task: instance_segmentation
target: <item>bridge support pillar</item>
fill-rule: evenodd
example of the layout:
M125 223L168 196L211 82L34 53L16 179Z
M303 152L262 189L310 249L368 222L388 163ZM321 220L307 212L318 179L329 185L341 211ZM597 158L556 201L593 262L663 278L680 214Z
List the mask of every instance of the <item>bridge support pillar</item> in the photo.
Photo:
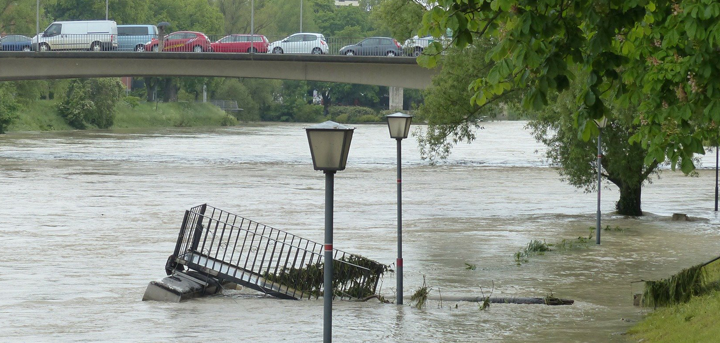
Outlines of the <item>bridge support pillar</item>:
M389 109L391 110L402 111L403 107L403 88L399 87L391 86L389 89Z

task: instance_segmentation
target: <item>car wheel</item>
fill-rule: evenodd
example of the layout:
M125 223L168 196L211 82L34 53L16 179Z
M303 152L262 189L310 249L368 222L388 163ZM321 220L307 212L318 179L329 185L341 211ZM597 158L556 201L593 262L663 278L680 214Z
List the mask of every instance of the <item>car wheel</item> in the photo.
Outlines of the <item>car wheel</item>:
M44 43L43 42L40 46L40 51L49 51L51 50L48 44Z
M345 55L350 56L351 56L355 55L353 51L349 50L347 51L346 51Z
M202 46L194 46L193 48L193 52L203 52L203 50Z
M413 56L416 57L421 55L423 51L423 49L421 48L416 48L413 52Z
M277 47L272 50L272 52L275 54L282 54L283 52L282 48L278 47Z
M315 47L312 51L312 54L322 54L322 50L321 49L316 47L316 49Z
M27 51L25 52L31 51L31 47L29 46L24 46L22 49L22 51Z
M145 46L141 44L137 46L136 46L134 50L137 52L144 52L145 50Z
M247 53L256 53L259 51L255 48L248 48L247 51Z
M388 53L387 51L387 55L388 57L392 57L396 56L396 53L394 51L389 51Z
M100 43L99 42L95 42L91 44L90 49L92 51L101 51L102 49L102 47Z
M154 52L158 52L159 50L159 46L157 45L153 45L152 47L152 51Z

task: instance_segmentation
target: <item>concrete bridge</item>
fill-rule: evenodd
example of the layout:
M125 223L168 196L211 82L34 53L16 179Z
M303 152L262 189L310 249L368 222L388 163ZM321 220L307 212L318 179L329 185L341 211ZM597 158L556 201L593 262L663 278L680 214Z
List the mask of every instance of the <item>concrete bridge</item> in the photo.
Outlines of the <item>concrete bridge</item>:
M189 53L84 52L0 52L0 81L43 79L144 76L211 77L240 77L274 79L338 82L420 89L427 88L431 83L431 78L438 71L417 66L415 58L395 57L332 56L322 55Z

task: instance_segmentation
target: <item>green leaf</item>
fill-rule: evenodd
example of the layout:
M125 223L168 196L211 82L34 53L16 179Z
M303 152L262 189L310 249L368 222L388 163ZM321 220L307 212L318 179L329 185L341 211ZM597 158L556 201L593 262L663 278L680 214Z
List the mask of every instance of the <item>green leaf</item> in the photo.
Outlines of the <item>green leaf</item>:
M591 107L595 104L596 98L596 97L593 91L591 90L587 90L584 97L584 102L586 106Z
M688 174L692 172L695 168L694 163L693 163L691 158L689 158L683 157L682 160L681 165L681 169L684 174Z

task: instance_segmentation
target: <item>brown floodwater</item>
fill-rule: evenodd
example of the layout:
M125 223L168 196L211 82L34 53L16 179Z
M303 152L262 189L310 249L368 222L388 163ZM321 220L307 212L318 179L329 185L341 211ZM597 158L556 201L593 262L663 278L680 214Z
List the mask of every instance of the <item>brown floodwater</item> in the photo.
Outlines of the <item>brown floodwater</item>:
M222 295L178 303L141 302L147 282L163 278L165 258L172 253L184 211L203 202L321 243L323 235L324 177L313 169L303 126L294 123L211 129L180 129L43 133L13 133L0 136L0 323L0 337L9 341L99 341L116 342L275 341L298 342L320 341L322 334L322 301L287 301L264 297L250 291L225 290ZM473 144L460 144L446 163L432 167L420 159L414 138L403 141L403 240L406 298L426 282L433 296L497 296L542 297L547 295L576 300L573 306L513 305L494 304L482 312L475 303L430 301L424 309L369 302L335 301L333 335L337 342L480 342L485 341L530 342L625 342L624 332L648 311L632 306L632 294L642 287L634 281L660 278L720 255L720 220L714 210L714 156L707 156L697 178L666 170L643 190L644 218L628 218L613 214L618 189L607 183L602 196L603 227L602 245L589 244L564 251L552 251L517 265L513 255L534 239L554 243L587 237L595 223L596 197L563 183L543 159L544 148L533 140L521 122L487 122ZM396 259L395 146L384 125L357 125L347 169L335 175L335 247L389 264ZM395 293L395 275L387 274L379 292L391 298ZM692 222L673 222L668 219L676 211L698 219Z

